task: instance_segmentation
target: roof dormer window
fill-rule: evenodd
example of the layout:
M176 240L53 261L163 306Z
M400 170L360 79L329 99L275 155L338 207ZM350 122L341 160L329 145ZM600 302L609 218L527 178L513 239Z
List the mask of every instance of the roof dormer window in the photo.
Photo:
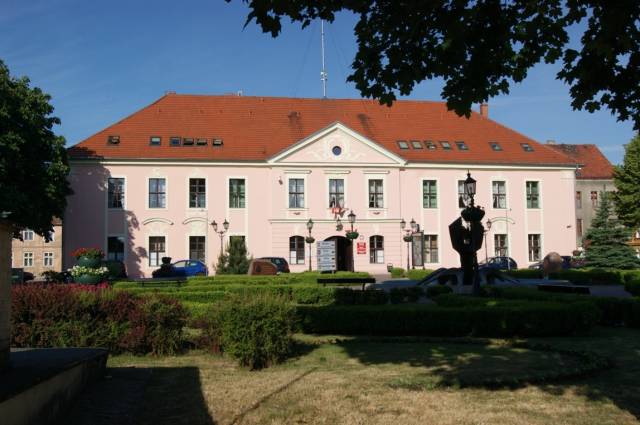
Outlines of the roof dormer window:
M118 145L120 142L120 137L117 135L109 135L107 140L107 144L112 145Z
M414 150L415 149L423 149L422 143L420 141L416 140L411 140L411 144Z
M151 135L149 144L152 146L160 146L161 144L161 137L157 136L152 136Z
M522 143L520 144L522 148L525 152L533 152L534 150L532 146L528 143Z
M503 150L501 146L498 142L489 142L490 146L493 151L501 151Z
M452 148L451 144L447 141L441 141L439 142L443 150L451 150Z
M170 138L170 145L173 146L180 146L181 144L181 138L176 136Z
M212 141L212 146L217 147L221 147L223 145L223 141L222 139L214 138Z
M193 146L194 144L194 139L192 138L184 138L182 143L184 147L185 146Z
M456 141L455 143L458 149L464 151L469 150L469 148L467 144L463 141Z
M404 150L409 149L409 144L404 140L397 140L397 142L396 142L399 148Z
M196 145L199 146L207 146L208 142L209 141L205 138L200 138L196 139Z
M428 150L436 150L437 148L436 144L432 141L428 140L424 142Z

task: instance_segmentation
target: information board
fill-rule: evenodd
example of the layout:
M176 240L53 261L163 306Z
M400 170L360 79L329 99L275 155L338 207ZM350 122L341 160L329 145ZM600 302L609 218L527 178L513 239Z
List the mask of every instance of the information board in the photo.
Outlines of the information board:
M420 266L420 267L424 265L423 252L424 254L424 241L423 232L416 232L412 234L412 262L413 266Z
M357 254L366 254L366 242L357 242Z
M316 245L317 245L317 266L319 271L336 271L336 240L331 240L329 241L318 241Z

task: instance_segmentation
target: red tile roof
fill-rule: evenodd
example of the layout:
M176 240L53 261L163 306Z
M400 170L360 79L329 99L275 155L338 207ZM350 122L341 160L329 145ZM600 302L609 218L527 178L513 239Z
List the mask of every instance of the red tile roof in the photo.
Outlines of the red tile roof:
M338 121L410 162L425 162L548 165L575 164L572 159L554 150L475 112L467 119L447 110L445 102L398 101L390 108L373 100L281 98L273 97L221 96L168 94L150 105L68 149L71 158L208 160L213 161L264 161L304 138ZM437 150L399 149L396 140L449 141L454 149L445 152L438 144ZM210 139L208 146L169 147L169 139L173 136ZM117 135L121 139L119 145L107 145L108 135ZM161 146L149 146L150 136L162 136ZM454 141L465 141L469 148L465 151L459 151ZM223 139L223 147L212 148L211 138ZM493 151L488 142L499 142L503 151ZM534 152L525 152L519 143L527 143L534 148Z
M596 145L590 144L547 144L547 146L572 158L582 166L576 173L577 179L613 179L613 166L597 147Z

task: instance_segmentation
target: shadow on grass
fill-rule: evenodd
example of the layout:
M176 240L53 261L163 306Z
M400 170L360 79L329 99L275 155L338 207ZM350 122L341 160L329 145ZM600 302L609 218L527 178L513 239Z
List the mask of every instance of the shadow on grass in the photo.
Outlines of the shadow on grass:
M155 424L213 425L217 422L210 416L201 386L199 370L197 367L115 367L108 368L106 378L87 389L78 399L70 412L60 423L67 425L97 425L118 424L122 425Z

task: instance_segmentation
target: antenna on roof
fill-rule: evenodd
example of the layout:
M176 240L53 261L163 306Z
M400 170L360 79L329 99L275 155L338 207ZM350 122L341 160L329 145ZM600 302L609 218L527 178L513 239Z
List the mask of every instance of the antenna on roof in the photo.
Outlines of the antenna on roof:
M325 69L325 60L324 25L324 20L321 19L321 53L322 63L321 78L323 90L323 98L326 98L326 84L328 77L328 75Z

